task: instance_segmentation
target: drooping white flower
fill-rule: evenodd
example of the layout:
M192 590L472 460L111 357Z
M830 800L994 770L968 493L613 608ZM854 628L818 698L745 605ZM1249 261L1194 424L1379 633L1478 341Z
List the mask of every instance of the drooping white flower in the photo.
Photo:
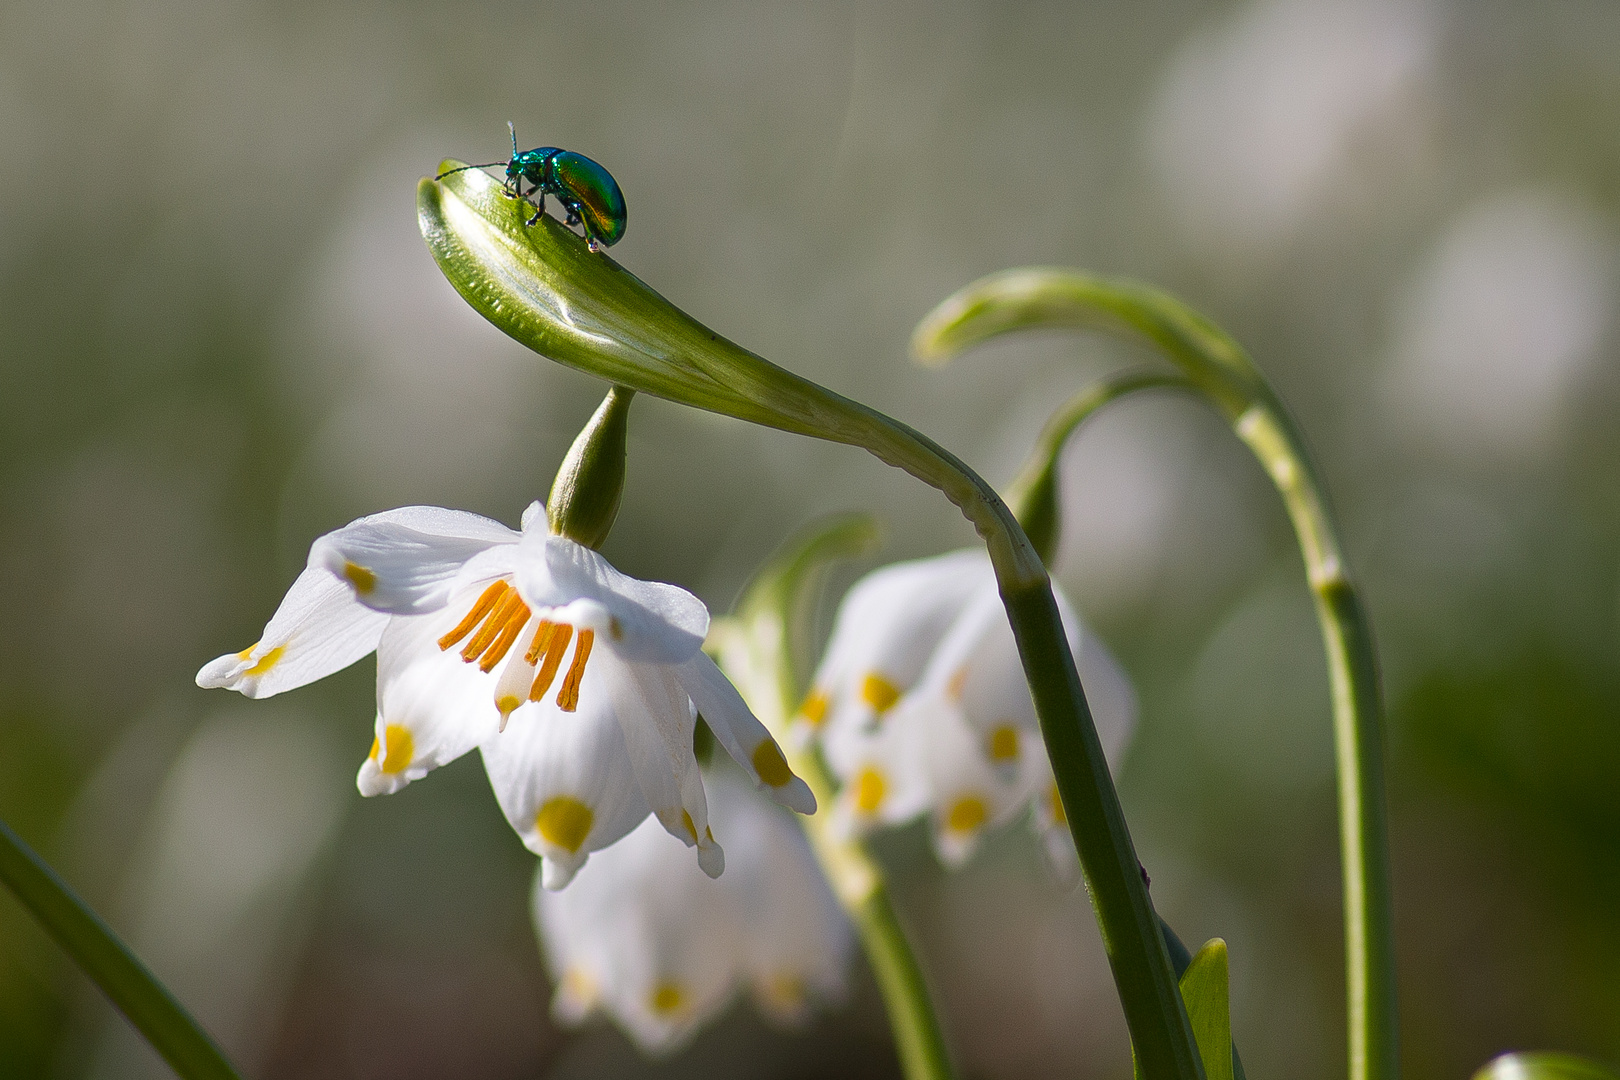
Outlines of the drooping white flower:
M840 826L857 831L905 822L925 812L930 814L936 851L945 863L957 866L971 854L985 831L1005 822L1033 803L1035 820L1061 877L1073 880L1077 864L1020 660L987 554L972 550L882 567L855 584L841 604L827 651L794 724L800 737L818 735L830 766L843 783L833 813ZM1058 604L1104 750L1111 763L1117 762L1135 724L1136 695L1115 660L1082 624L1060 591Z
M389 794L479 746L501 808L528 848L543 857L546 886L561 889L592 853L622 838L652 811L664 828L696 849L704 872L718 876L725 860L709 826L703 784L691 747L695 716L700 710L721 744L772 798L803 813L814 812L814 797L788 767L779 748L701 647L709 617L702 601L676 586L628 578L592 549L550 532L538 502L525 511L521 533L474 514L433 507L408 507L362 518L315 541L306 566L255 645L207 664L197 675L199 686L233 688L251 697L266 697L331 674L376 649L378 656L378 710L373 747L356 780L362 795Z
M807 1021L814 1001L841 998L852 941L850 927L819 870L801 830L787 816L751 791L735 772L716 767L706 777L712 818L724 830L729 850L727 874L714 881L697 872L675 843L649 821L590 861L566 892L534 891L533 912L554 986L553 1012L562 1023L578 1023L598 1009L607 1012L647 1053L669 1052L683 1043L745 987L764 1016L788 1027Z

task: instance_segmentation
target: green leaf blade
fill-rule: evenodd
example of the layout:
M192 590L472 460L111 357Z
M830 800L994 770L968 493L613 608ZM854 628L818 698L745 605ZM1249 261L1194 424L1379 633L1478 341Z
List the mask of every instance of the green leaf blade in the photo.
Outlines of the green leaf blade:
M1180 987L1204 1067L1207 1080L1234 1080L1233 1056L1229 1009L1229 975L1227 946L1222 938L1213 938L1197 952L1180 980Z

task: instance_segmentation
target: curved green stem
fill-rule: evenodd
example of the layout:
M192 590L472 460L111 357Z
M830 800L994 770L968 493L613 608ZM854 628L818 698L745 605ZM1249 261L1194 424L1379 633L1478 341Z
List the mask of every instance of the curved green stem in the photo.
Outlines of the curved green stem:
M1064 445L1076 428L1100 408L1115 400L1141 390L1160 388L1173 389L1195 389L1190 381L1182 377L1146 372L1126 372L1101 379L1072 396L1050 416L1019 474L1008 487L1004 499L1024 529L1042 560L1050 566L1058 544L1061 518L1057 489L1058 461Z
M825 570L836 560L859 557L875 546L878 534L875 522L863 515L847 515L827 521L789 541L755 576L739 601L735 618L716 625L712 638L718 647L721 664L786 751L790 766L810 787L821 807L830 805L837 791L832 779L813 747L789 736L788 723L802 699L805 679L795 660L808 654L810 625ZM904 1075L910 1080L948 1080L956 1075L921 967L898 919L881 870L858 839L836 835L825 814L799 818L822 869L855 926L884 1001Z
M1045 567L1013 515L991 486L937 444L896 420L771 364L698 323L605 255L589 252L581 239L547 216L528 228L522 211L487 175L472 170L418 185L420 229L443 273L464 298L497 327L544 356L626 387L748 421L862 448L936 488L961 509L985 541L1011 623L1139 1061L1151 1080L1203 1080L1201 1061L1113 784L1065 637Z
M1380 683L1370 625L1346 572L1321 483L1298 430L1266 380L1242 348L1216 326L1170 296L1146 287L1054 267L1006 271L973 283L945 301L919 325L912 349L923 362L941 362L970 346L1014 329L1059 326L1099 329L1148 342L1163 352L1225 417L1262 464L1281 495L1301 548L1327 655L1333 711L1346 938L1350 1080L1394 1080L1398 1075L1398 1035Z
M60 945L184 1080L240 1080L237 1073L211 1038L119 938L33 850L0 821L0 877Z

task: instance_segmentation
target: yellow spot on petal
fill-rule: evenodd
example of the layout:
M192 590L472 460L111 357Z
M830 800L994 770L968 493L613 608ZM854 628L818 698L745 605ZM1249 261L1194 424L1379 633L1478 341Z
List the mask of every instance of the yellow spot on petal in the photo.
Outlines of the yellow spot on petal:
M968 674L968 669L964 666L956 671L947 682L946 690L949 698L952 702L961 700Z
M991 732L988 742L989 757L994 761L1000 762L1016 760L1019 756L1020 742L1018 729L1014 726L1005 724L996 728Z
M610 616L609 623L609 633L613 640L622 642L624 634L623 628L619 619L615 616Z
M881 714L893 706L901 695L900 689L889 679L876 671L866 674L861 687L861 696L875 711Z
M368 568L350 561L345 561L343 569L343 575L354 587L357 593L368 596L375 589L377 582L376 574Z
M542 805L536 816L537 829L545 840L571 853L577 853L590 831L594 821L594 814L591 808L572 796L554 796Z
M654 1012L661 1016L668 1016L681 1010L686 1002L686 994L679 984L670 980L663 980L656 985L649 997L649 1005Z
M1054 781L1046 794L1047 810L1055 825L1067 825L1066 812L1058 789Z
M523 700L514 694L507 694L497 698L496 705L503 718L508 717L523 704Z
M248 660L252 653L262 642L255 642L254 644L240 651L237 655L239 659Z
M819 726L824 722L829 704L828 696L817 689L808 695L801 706L799 713L813 726Z
M795 777L775 741L767 738L752 753L752 762L755 770L763 782L772 787L783 787Z
M791 1014L799 1012L804 1006L807 994L805 982L792 972L776 972L758 984L758 991L767 1004L778 1013Z
M951 831L959 833L970 833L982 827L988 818L988 809L982 798L974 795L967 795L958 799L951 806L947 816L947 826Z
M683 809L682 814L682 819L684 827L694 843L698 842L698 836L696 830L694 821L689 812Z
M397 724L388 724L384 730L384 740L386 744L386 754L379 762L379 770L386 774L396 775L408 768L414 756L414 739L409 729ZM383 748L375 737L369 754L371 759L378 760Z
M282 657L287 648L283 645L273 648L267 652L255 663L243 672L243 676L260 676L269 671Z
M567 968L562 979L562 989L564 994L583 1008L588 1008L596 1001L598 993L596 982L587 971L577 965Z
M887 782L882 772L874 767L868 766L859 773L855 781L855 806L862 814L872 814L880 807L886 795Z

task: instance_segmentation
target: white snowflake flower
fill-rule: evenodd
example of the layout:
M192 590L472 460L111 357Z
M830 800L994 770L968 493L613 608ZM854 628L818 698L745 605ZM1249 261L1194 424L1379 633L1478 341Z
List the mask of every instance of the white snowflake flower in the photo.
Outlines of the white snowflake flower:
M1074 881L1078 868L1027 684L987 554L972 550L883 567L857 582L841 604L826 655L794 724L798 733L819 735L829 764L843 784L832 813L839 827L857 832L930 814L936 851L947 865L959 865L973 853L982 835L1034 803L1034 819L1061 878ZM1060 591L1056 599L1109 763L1117 763L1136 721L1136 694L1116 661L1084 627Z
M691 747L695 716L700 711L723 746L773 799L803 813L814 812L815 798L788 767L779 748L701 647L710 616L702 602L681 588L622 575L594 550L550 532L538 502L525 511L521 533L474 514L434 507L407 507L363 518L315 541L308 562L255 646L208 663L197 675L199 686L231 688L258 699L325 677L376 649L378 656L378 710L373 747L356 780L363 796L391 793L479 746L500 806L529 849L543 857L546 887L562 888L591 854L627 835L651 811L666 830L698 850L698 862L711 877L722 871L725 857L709 826L703 784Z
M706 778L713 818L724 827L730 852L727 875L714 881L698 873L663 832L647 821L616 846L597 855L564 893L534 890L534 917L554 985L553 1012L562 1023L577 1024L598 1009L607 1012L646 1053L667 1053L684 1044L703 1024L723 1011L740 988L747 988L760 1011L771 1021L790 1027L807 1022L814 1002L841 999L852 942L851 929L820 872L803 834L787 816L761 799L733 771L716 768Z

